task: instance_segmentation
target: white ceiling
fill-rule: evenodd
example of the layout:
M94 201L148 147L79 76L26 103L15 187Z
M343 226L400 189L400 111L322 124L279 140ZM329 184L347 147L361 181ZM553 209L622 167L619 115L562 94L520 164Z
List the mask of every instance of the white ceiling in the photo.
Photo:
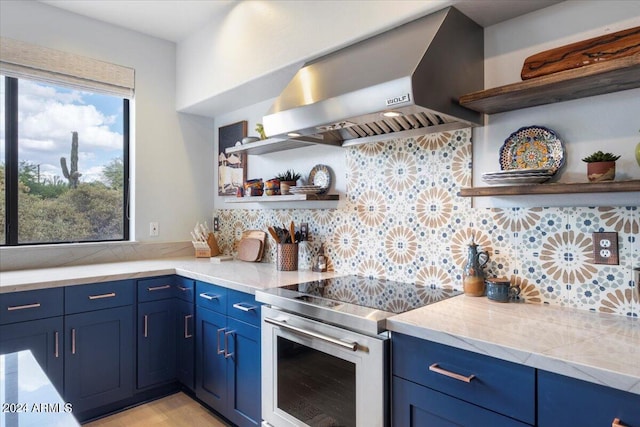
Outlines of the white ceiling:
M38 0L44 3L82 15L169 41L178 42L184 39L207 23L230 12L237 0ZM488 26L558 3L563 0L449 0L459 9L484 27ZM365 7L372 7L376 0L344 0L348 1L357 1ZM432 0L423 0L427 3Z

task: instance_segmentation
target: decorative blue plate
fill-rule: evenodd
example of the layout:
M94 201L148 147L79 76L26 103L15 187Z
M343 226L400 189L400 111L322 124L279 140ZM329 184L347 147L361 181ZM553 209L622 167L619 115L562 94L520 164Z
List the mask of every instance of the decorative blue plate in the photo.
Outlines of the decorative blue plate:
M548 169L553 176L564 164L565 158L564 144L558 137L554 131L540 126L530 126L521 128L509 136L503 145L500 150L500 165L503 170L522 169Z

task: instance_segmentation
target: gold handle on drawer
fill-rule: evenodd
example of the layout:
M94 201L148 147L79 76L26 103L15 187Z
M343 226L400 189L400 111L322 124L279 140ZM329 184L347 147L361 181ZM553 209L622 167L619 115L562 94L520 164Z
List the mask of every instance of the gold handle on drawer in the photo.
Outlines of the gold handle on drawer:
M145 338L148 337L148 315L144 315L144 336Z
M94 300L108 298L115 297L116 295L115 291L110 293L103 294L97 295L91 295L87 298L90 300Z
M614 420L612 422L612 427L625 427L625 425L621 422L619 418L614 418Z
M192 318L192 315L188 315L184 316L184 338L191 338L193 334L189 334L188 331L188 327L189 319Z
M155 291L167 289L171 287L170 285L161 285L163 286L149 287L148 286L148 291Z
M54 335L55 344L54 347L54 354L55 358L59 358L59 332L55 330Z
M475 378L475 375L464 376L460 374L449 371L439 367L437 362L429 366L429 370L437 373L463 382L470 383L473 378Z
M42 305L39 303L32 303L34 304L29 304L17 306L11 306L7 307L7 310L10 311L20 310L25 309L38 308Z
M76 354L76 332L75 328L72 328L71 332L72 338L71 350L72 354Z

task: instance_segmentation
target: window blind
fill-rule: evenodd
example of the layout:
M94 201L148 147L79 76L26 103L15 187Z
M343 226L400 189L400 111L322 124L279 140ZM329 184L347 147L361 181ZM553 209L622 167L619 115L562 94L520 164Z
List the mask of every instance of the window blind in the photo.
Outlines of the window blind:
M102 61L75 54L48 48L0 36L0 72L4 75L11 77L44 81L52 84L64 84L78 88L126 98L133 98L135 86L135 69Z

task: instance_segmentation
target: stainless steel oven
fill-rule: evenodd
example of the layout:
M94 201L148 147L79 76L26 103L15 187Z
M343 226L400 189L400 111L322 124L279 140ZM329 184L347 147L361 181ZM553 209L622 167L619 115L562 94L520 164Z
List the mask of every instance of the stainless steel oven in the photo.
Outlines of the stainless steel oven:
M331 426L364 427L385 427L390 424L389 385L389 334L386 330L386 319L395 314L447 298L459 293L451 289L436 289L391 281L355 276L346 276L309 282L256 292L256 299L266 304L262 310L262 412L263 426L283 427L302 426L320 427Z
M262 336L262 406L264 424L276 427L309 425L314 426L388 426L387 384L388 376L387 356L388 352L388 340L384 337L372 337L271 308L265 307L263 311Z

